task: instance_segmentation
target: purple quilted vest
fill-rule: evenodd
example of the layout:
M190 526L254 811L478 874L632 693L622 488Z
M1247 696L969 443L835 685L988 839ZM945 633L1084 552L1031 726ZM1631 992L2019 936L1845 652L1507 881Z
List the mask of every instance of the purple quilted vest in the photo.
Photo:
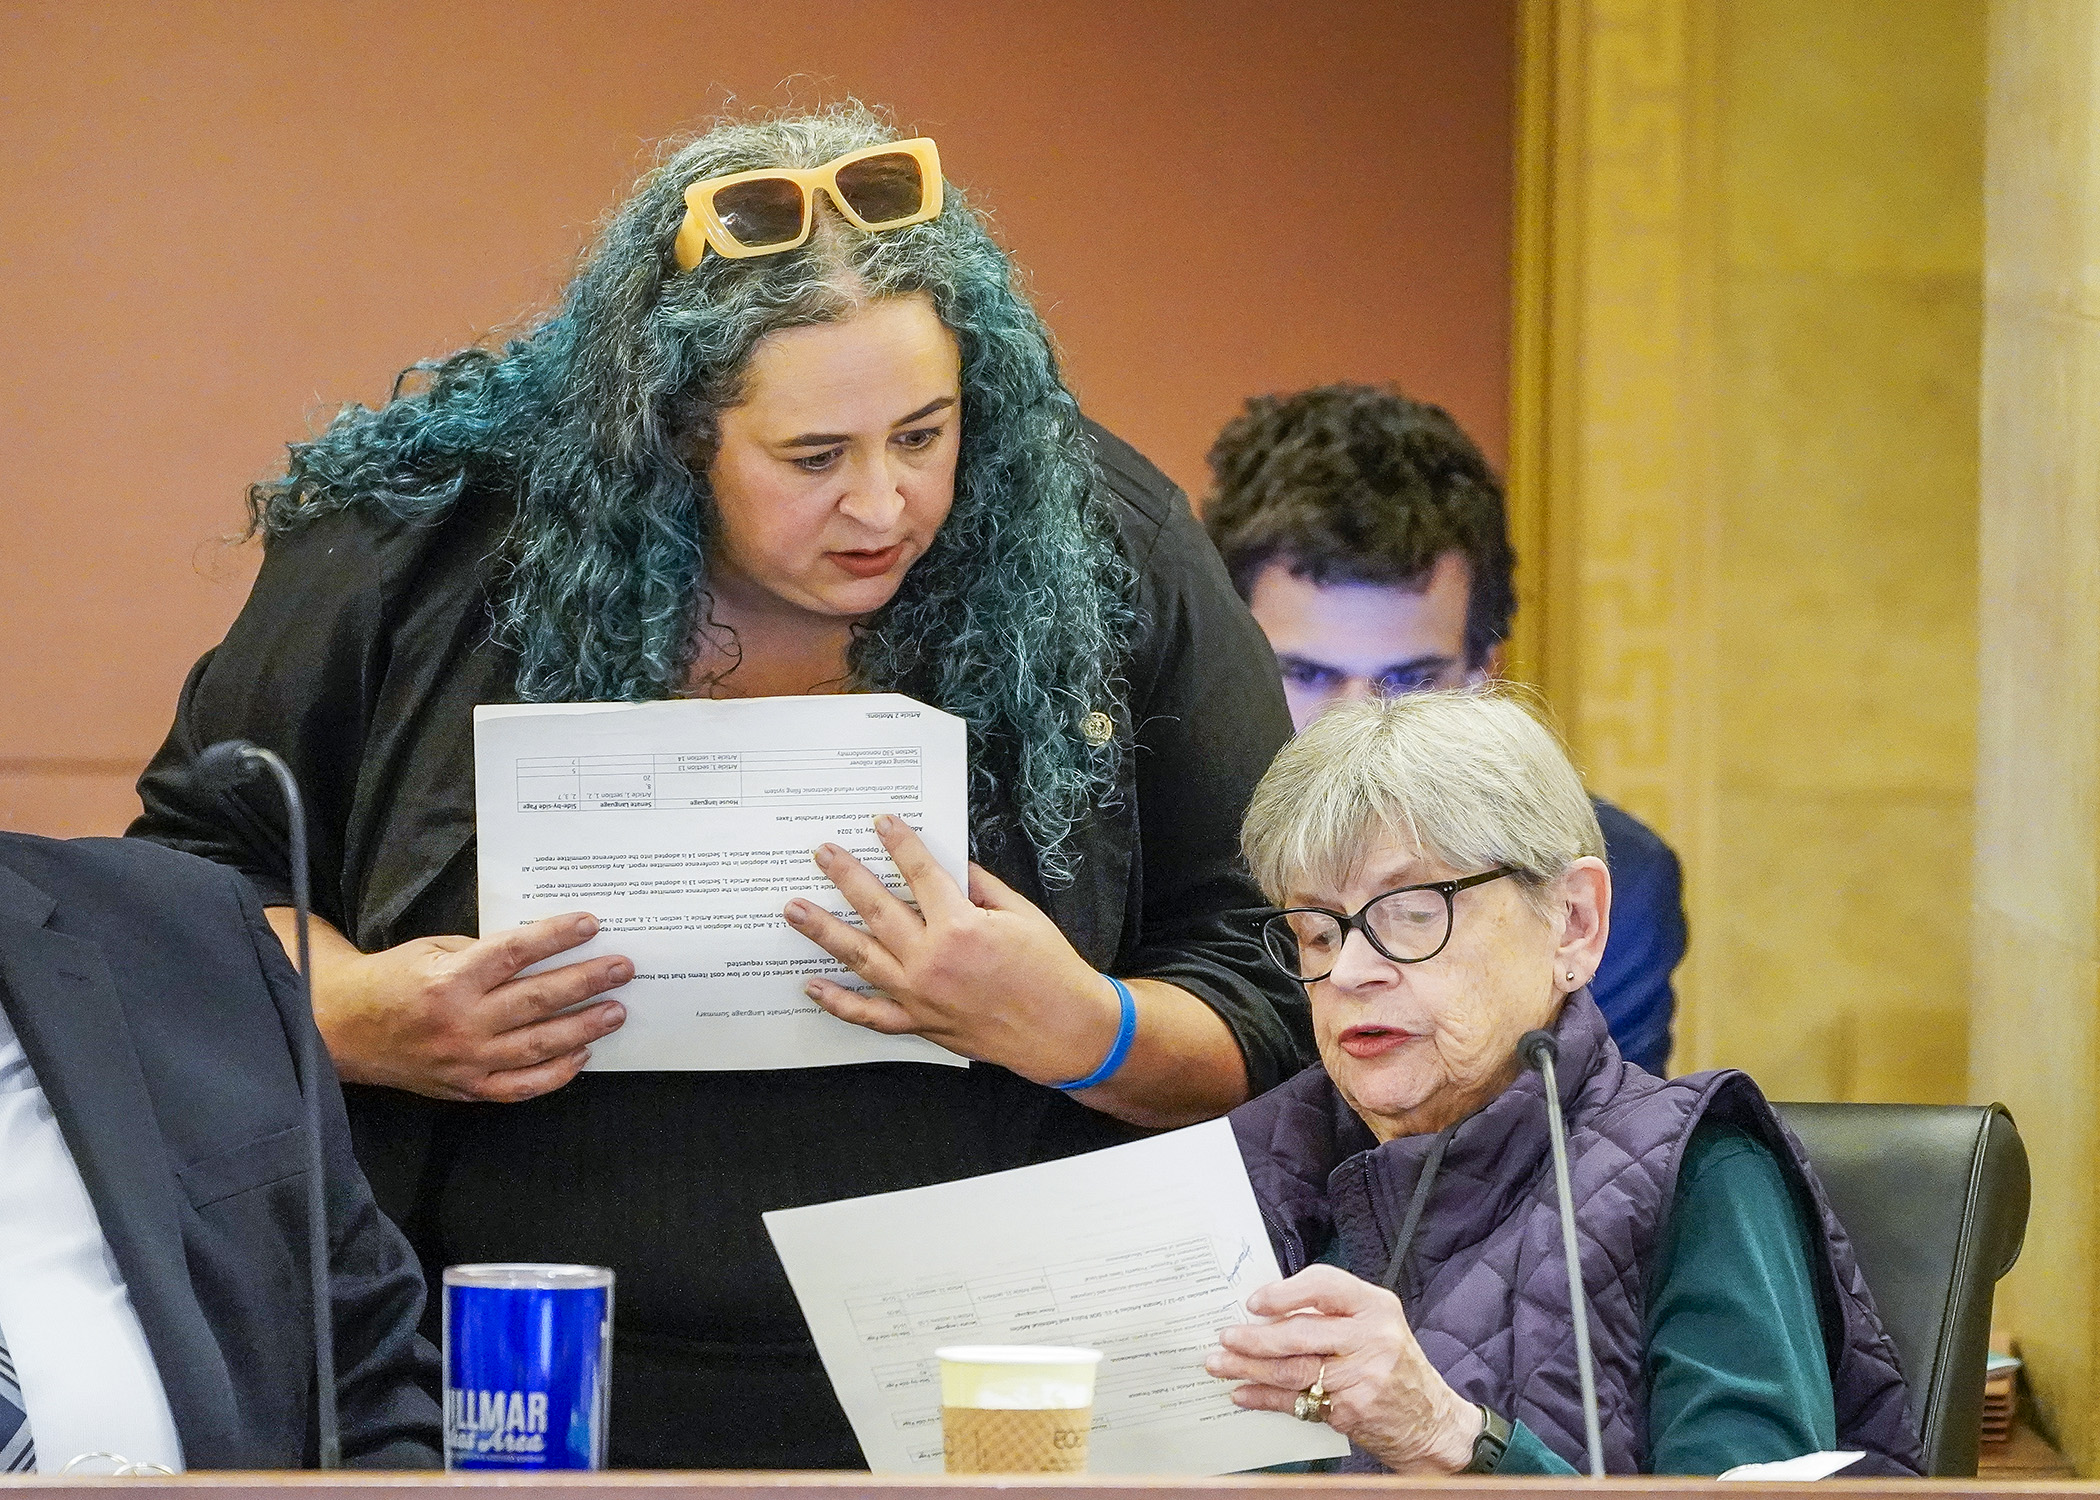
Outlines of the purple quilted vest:
M1898 1362L1848 1242L1799 1146L1746 1074L1721 1070L1665 1082L1622 1060L1586 990L1569 999L1554 1027L1560 1043L1559 1084L1568 1127L1572 1188L1595 1364L1605 1464L1612 1474L1649 1470L1645 1349L1647 1275L1666 1226L1682 1152L1695 1126L1708 1114L1745 1130L1771 1150L1802 1200L1813 1203L1826 1231L1818 1298L1834 1389L1838 1446L1868 1453L1847 1475L1920 1473L1921 1461ZM1410 1323L1426 1355L1459 1393L1531 1428L1547 1446L1582 1470L1587 1468L1571 1318L1540 1076L1526 1070L1506 1092L1451 1130L1398 1285ZM1317 1066L1232 1114L1238 1141L1286 1275L1304 1268L1318 1248L1337 1236L1349 1266L1384 1268L1436 1136L1405 1137L1379 1145ZM1350 1467L1378 1467L1359 1451Z

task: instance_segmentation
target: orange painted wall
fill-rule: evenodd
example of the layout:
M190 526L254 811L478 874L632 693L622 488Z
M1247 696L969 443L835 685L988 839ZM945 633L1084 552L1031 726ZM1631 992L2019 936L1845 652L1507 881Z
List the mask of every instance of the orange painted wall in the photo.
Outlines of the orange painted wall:
M237 612L255 565L254 548L230 546L245 484L270 472L286 443L346 399L378 400L396 369L524 318L551 300L595 222L647 162L647 143L729 105L864 97L940 141L949 175L990 208L1055 328L1082 403L1196 490L1209 438L1247 393L1340 378L1389 379L1448 406L1500 457L1505 433L1514 0L1048 1L960 4L493 0L110 4L0 6L0 771L0 826L57 834L119 831L134 809L130 780L164 732L183 673Z

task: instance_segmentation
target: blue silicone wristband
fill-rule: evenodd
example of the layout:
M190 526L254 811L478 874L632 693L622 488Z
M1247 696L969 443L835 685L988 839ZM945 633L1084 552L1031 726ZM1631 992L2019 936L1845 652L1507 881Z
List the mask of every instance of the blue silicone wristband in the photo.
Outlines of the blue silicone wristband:
M1111 1047L1103 1061L1094 1071L1076 1080L1050 1085L1061 1091L1071 1093L1099 1086L1113 1077L1126 1060L1133 1044L1137 1029L1137 1008L1133 994L1123 982L1111 976L1104 975L1117 991L1120 1002L1119 1027Z

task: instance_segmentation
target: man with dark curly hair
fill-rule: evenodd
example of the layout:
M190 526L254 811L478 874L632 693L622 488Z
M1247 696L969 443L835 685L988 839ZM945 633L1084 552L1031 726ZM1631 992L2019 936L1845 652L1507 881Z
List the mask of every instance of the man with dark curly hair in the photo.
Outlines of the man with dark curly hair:
M1335 384L1284 396L1258 396L1224 429L1208 455L1215 486L1204 507L1206 524L1233 580L1276 652L1293 721L1300 730L1332 706L1374 695L1453 687L1500 675L1515 604L1514 564L1501 485L1479 449L1445 411L1386 388ZM1597 800L1613 881L1612 932L1592 990L1625 1057L1660 1075L1667 1068L1674 1001L1671 977L1688 941L1677 858L1659 836L1624 811Z

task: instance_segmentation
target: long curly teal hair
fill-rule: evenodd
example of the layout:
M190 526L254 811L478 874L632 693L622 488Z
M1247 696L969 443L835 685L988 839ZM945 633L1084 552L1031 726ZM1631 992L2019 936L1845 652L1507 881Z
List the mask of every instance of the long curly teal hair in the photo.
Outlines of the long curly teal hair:
M760 339L781 329L838 320L870 300L924 292L961 347L962 434L953 511L892 601L854 633L848 664L855 687L911 692L967 720L971 733L973 802L981 832L1005 798L1048 884L1071 879L1070 831L1089 805L1113 798L1122 746L1090 744L1081 722L1113 701L1134 624L1132 578L1095 480L1089 441L1044 329L982 221L951 186L938 219L892 232L863 234L827 210L811 243L790 253L734 261L710 254L684 273L671 255L687 185L704 177L774 165L809 167L898 134L875 113L850 105L815 114L725 124L674 150L614 214L554 313L497 353L477 347L411 368L382 407L347 406L318 438L292 446L285 475L250 490L252 524L267 540L332 511L360 508L414 524L440 521L467 492L507 491L517 502L496 609L496 639L518 657L517 689L523 701L644 700L674 696L688 680L705 614L708 544L716 522L708 478L719 426Z

